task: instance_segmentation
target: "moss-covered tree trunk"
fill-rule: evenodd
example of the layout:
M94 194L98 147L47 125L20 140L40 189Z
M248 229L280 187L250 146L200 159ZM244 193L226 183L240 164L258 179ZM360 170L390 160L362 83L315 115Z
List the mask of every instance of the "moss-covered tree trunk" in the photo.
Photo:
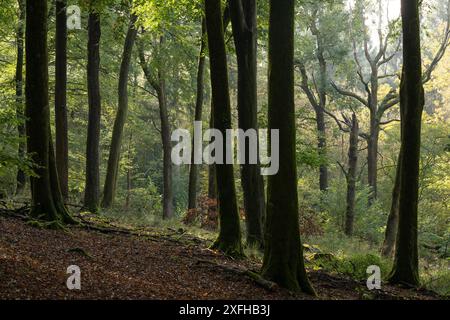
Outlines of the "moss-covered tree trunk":
M94 11L89 12L88 33L88 49L87 72L88 104L89 109L87 138L86 147L86 171L84 205L89 211L94 212L98 211L100 195L100 176L99 172L100 152L99 148L100 142L101 105L99 73L100 65L100 39L101 35L100 14Z
M106 175L104 187L104 192L102 202L102 207L107 208L111 207L114 201L116 190L119 167L121 147L122 143L124 126L127 118L128 110L128 78L133 48L137 34L137 29L135 25L137 19L136 15L132 14L131 17L125 41L121 64L119 73L118 96L118 109L113 128L112 138L110 148Z
M206 60L206 23L204 19L202 19L202 29L201 42L198 62L197 77L197 88L195 110L194 121L202 121L203 106L204 94L204 79ZM197 205L197 199L198 173L199 165L194 163L195 156L194 145L195 147L194 137L192 143L192 152L190 169L189 176L188 199L188 209L196 209Z
M287 289L315 294L309 281L305 270L302 246L300 238L298 209L296 154L295 149L296 141L294 92L294 73L293 66L294 44L294 0L270 0L269 50L269 129L279 129L280 168L278 173L268 178L266 230L265 228L265 249L262 273L264 277L277 283Z
M36 176L31 178L32 205L31 216L58 223L70 223L74 221L70 216L64 205L57 174L53 145L51 137L48 86L48 60L47 37L47 0L26 0L26 11L33 14L28 14L26 20L26 107L26 116L27 150L36 165Z
M15 86L16 84L16 114L18 122L17 128L18 134L20 140L18 146L18 158L23 160L26 152L24 115L23 86L23 73L24 51L24 41L25 19L25 0L18 0L19 12L19 19L17 28L16 39L17 52L16 63ZM16 189L16 194L22 193L26 183L26 176L24 171L19 168L17 172L16 181L17 182Z
M415 286L419 285L417 232L418 226L418 199L421 132L421 120L424 103L424 91L422 83L421 51L420 42L420 29L419 0L402 0L403 46L403 68L400 92L400 102L402 126L402 135L400 170L399 213L398 230L393 269L389 277L389 283L401 283Z
M257 9L256 0L249 0L245 1L237 0L230 0L230 14L231 18L238 65L238 118L239 128L245 131L251 129L258 130L257 113L257 25L256 21ZM247 244L259 247L263 246L262 222L265 211L264 182L261 173L260 164L258 155L256 164L250 163L250 155L246 152L245 164L241 165L241 182L243 191L245 212L246 216ZM250 150L250 145L251 141L246 140L244 146L245 150Z
M55 52L55 140L56 162L61 191L64 198L68 198L69 193L68 186L68 136L67 103L66 93L67 81L67 17L66 12L67 0L56 0L56 19Z
M222 19L221 4L221 0L205 0L205 8L210 58L211 80L214 117L214 127L220 131L225 138L226 130L231 128L231 113L228 78L226 50L225 46ZM233 164L225 164L224 160L224 164L215 164L218 195L219 201L219 223L220 229L218 238L212 247L218 249L230 255L239 256L243 254L241 240L240 224L237 203L233 168ZM224 142L223 147L223 155L226 156L226 145Z

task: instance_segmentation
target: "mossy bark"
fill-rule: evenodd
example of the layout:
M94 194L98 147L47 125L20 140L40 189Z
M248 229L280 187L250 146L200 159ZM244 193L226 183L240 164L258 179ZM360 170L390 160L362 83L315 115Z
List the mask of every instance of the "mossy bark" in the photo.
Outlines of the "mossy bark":
M91 212L98 212L100 197L100 176L99 172L100 160L100 136L101 114L101 103L99 75L100 67L100 39L101 35L100 14L93 11L89 12L88 27L88 49L87 72L88 104L89 109L88 122L88 129L86 145L86 172L85 185L84 206Z
M306 274L300 237L298 207L296 154L295 149L296 142L294 91L294 71L293 66L294 44L294 14L295 0L282 1L276 0L270 0L269 54L269 129L278 129L280 138L280 168L278 173L268 178L267 213L265 235L265 251L262 272L263 276L285 288L295 291L301 291L311 294L315 294Z
M48 60L47 37L47 1L41 0L27 0L26 5L26 10L33 13L26 16L26 24L26 111L27 150L36 165L36 177L31 177L32 208L30 216L53 222L62 223L74 223L75 221L69 214L64 205L59 183L50 128L50 117L48 87Z
M420 43L420 29L419 0L402 0L403 44L403 69L400 92L400 102L402 126L400 173L399 212L398 230L395 255L393 268L388 280L392 283L419 286L418 257L418 203L420 152L421 136L421 120L424 103L424 91L422 81L421 50Z
M230 0L230 14L236 51L238 67L238 95L237 99L238 117L239 128L245 131L251 129L258 130L257 113L257 25L256 21L257 9L256 0L249 0L245 1L237 0ZM244 203L246 218L247 244L256 247L262 248L263 244L263 219L265 212L264 181L261 174L261 170L258 155L256 164L249 163L250 156L246 153L245 164L241 164L241 182L243 191ZM244 150L250 150L250 145L251 141L246 140Z
M231 112L229 90L226 51L222 21L221 0L205 0L205 6L206 20L210 58L211 79L214 120L214 127L220 131L225 138L226 130L231 128ZM241 241L240 222L237 203L233 168L232 164L215 164L218 195L219 201L219 225L220 229L218 238L212 248L220 250L229 255L238 256L243 254ZM226 151L226 144L223 144L223 154L225 157Z

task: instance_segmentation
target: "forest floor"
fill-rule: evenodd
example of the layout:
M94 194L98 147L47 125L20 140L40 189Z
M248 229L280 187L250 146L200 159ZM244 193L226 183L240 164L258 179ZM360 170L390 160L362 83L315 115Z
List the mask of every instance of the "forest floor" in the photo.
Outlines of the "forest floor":
M277 287L270 287L240 272L240 270L257 270L261 267L258 263L249 259L241 260L233 260L209 249L204 241L181 230L133 229L126 229L115 227L100 227L90 222L87 227L74 226L64 230L51 230L34 226L17 217L7 216L0 216L0 299L216 299L312 299L304 294L294 294ZM309 276L318 294L318 299L440 299L438 295L425 290L410 289L382 284L382 290L369 291L364 282L356 281L347 277L327 273L323 271L308 270ZM78 265L81 270L81 290L68 290L65 284L69 276L66 272L69 265Z

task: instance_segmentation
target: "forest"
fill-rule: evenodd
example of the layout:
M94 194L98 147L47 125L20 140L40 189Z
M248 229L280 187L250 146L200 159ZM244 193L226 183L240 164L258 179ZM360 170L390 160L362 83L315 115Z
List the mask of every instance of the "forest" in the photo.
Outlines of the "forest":
M447 300L450 294L450 41L450 0L1 0L0 5L0 300L132 299L165 300Z

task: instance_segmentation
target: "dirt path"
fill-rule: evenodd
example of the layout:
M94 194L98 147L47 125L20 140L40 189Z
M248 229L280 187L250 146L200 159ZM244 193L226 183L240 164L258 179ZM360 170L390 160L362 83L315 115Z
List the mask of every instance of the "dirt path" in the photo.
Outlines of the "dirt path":
M251 268L259 268L248 261L234 261L210 250L202 243L180 243L165 237L155 237L149 238L117 233L106 234L79 228L72 228L67 232L35 228L16 218L8 217L0 217L0 299L311 299L304 295L295 295L278 288L271 290L264 288L245 276L221 270L212 264L200 262L205 260L224 265ZM363 284L350 279L332 276L322 272L315 271L308 273L321 299L358 299L365 298L394 299L404 297L411 299L432 299L436 297L426 292L384 286L383 291L376 294L369 293ZM66 270L69 265L78 265L81 270L81 290L68 290L66 286L67 275Z

